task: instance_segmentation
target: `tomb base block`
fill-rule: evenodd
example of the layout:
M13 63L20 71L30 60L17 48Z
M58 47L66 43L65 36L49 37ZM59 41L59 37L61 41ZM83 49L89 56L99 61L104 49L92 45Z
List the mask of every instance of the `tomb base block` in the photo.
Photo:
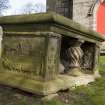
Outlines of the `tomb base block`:
M3 72L1 73L0 71L0 84L1 84L14 87L15 88L21 89L22 90L27 91L31 93L34 93L39 95L44 96L51 94L53 94L61 90L76 88L74 87L82 85L87 85L89 83L94 81L95 79L93 75L85 75L85 74L81 76L76 77L72 76L62 75L58 75L58 77L54 80L43 82L45 81L39 81L32 79L26 79L23 75L23 77L16 74Z

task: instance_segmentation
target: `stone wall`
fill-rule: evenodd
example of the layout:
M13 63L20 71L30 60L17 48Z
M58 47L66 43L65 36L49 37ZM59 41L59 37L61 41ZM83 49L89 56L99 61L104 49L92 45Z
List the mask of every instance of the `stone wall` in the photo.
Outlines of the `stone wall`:
M87 27L94 28L95 24L94 26L95 23L93 22L94 18L93 16L89 16L88 13L92 5L96 0L52 0L54 1L50 0L47 0L47 3L48 11L54 11L69 18L71 18L75 21Z
M73 9L72 11L73 7L73 1L71 0L47 0L47 10L49 11L53 11L60 14L69 18L72 18L72 13Z
M73 20L87 27L93 27L93 17L88 15L88 13L92 5L95 0L73 0Z

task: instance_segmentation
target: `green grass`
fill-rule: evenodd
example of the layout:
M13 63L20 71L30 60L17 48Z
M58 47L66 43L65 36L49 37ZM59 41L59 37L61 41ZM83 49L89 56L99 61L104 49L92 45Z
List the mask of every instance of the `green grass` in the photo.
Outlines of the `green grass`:
M49 101L44 104L45 105L63 105L65 104L59 101L61 100L51 100L53 101Z
M105 74L105 56L101 56L100 59L100 73Z
M105 79L103 78L99 80L98 80L95 82L87 86L83 86L79 87L74 91L75 93L80 95L80 98L83 98L85 103L86 100L88 103L92 103L89 105L105 105Z

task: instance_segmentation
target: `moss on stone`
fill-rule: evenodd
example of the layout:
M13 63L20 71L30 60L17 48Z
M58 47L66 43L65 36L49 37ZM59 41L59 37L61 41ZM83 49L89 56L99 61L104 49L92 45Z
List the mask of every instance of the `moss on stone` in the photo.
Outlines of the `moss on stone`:
M50 26L51 28L52 24L54 24L58 27L61 28L59 27L65 28L74 33L78 34L82 36L93 38L96 40L103 41L105 40L105 37L104 37L100 34L92 30L81 25L80 24L73 21L63 16L57 14L53 12L48 12L46 13L31 14L29 15L20 15L8 16L0 17L0 25L4 27L5 28L4 24L5 25L14 25L18 24L16 25L21 24L22 26L22 23L25 27L26 24L35 24L39 23L43 24L40 26L38 27L42 27L42 25L47 24L50 24L49 28Z

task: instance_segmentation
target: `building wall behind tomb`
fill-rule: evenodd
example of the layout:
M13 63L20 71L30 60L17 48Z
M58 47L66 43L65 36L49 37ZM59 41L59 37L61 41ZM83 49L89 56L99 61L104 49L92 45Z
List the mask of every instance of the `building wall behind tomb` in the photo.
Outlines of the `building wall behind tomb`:
M93 29L93 16L88 15L90 9L95 0L73 0L73 20L87 27L92 27Z
M47 0L47 10L50 11L54 11L60 14L72 19L77 22L87 27L91 27L90 28L92 27L94 29L97 29L93 27L96 26L94 21L94 16L92 15L88 15L88 14L90 11L92 7L92 5L97 1L95 0L52 0L54 1L50 0Z
M73 7L73 1L71 0L47 0L47 11L53 11L60 14L69 18L73 18L72 17L73 9L72 11Z

